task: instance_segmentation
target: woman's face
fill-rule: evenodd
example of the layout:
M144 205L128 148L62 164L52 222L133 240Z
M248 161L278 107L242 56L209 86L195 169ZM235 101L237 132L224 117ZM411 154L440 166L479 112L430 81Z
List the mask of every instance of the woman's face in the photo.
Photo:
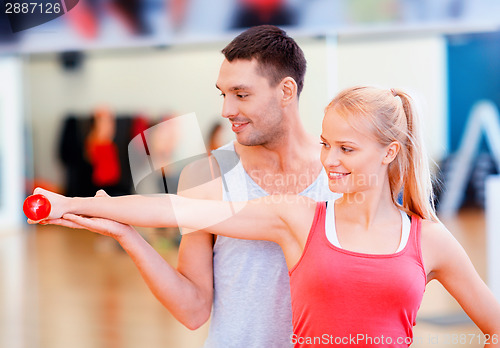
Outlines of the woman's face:
M329 187L331 191L339 193L352 193L363 192L383 185L387 179L387 166L395 156L392 152L394 143L388 146L382 146L371 133L367 124L360 123L354 128L334 108L327 111L323 120L321 140L323 146L321 152L321 161L329 179ZM399 148L396 142L396 155Z

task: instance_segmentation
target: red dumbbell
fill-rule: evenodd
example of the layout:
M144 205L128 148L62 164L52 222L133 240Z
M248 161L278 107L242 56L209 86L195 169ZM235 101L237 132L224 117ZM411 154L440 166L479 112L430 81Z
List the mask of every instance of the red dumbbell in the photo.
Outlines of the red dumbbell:
M31 195L26 198L23 205L23 210L25 215L30 219L34 221L37 221L45 219L49 216L51 209L51 205L49 200L44 196L40 194L34 194L36 195Z

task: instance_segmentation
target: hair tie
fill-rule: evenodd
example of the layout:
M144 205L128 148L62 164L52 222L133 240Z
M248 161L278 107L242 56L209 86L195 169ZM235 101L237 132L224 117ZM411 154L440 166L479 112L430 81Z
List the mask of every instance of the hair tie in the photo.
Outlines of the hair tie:
M390 90L394 97L397 97L398 95L398 94L392 87Z

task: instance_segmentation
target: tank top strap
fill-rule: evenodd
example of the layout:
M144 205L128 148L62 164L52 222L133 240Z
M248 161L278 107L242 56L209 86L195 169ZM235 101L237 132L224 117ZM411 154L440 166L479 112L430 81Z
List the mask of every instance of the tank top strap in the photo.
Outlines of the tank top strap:
M408 240L408 244L406 248L404 248L408 250L406 252L411 254L411 255L419 264L423 272L425 272L422 253L421 246L421 231L422 219L415 215L411 215L411 224L410 235Z
M246 201L257 197L250 197L251 188L249 186L250 184L247 179L246 174L239 157L235 150L233 141L211 152L218 164L221 172L223 195L223 200L228 201Z
M234 148L234 144L231 142L225 145L224 145L217 149L216 149L211 152L217 161L222 174L226 174L236 167L240 161L240 159Z

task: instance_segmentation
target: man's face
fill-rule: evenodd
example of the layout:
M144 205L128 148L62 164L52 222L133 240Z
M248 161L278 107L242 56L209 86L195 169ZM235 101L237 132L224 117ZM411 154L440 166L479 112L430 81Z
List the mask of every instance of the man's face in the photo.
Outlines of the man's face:
M256 60L234 60L230 62L225 59L221 66L216 86L220 90L224 100L222 112L222 116L230 121L237 140L240 144L248 146L265 145L279 140L283 133L283 112L280 102L281 91L280 84L274 87L270 85L269 79L260 73Z

